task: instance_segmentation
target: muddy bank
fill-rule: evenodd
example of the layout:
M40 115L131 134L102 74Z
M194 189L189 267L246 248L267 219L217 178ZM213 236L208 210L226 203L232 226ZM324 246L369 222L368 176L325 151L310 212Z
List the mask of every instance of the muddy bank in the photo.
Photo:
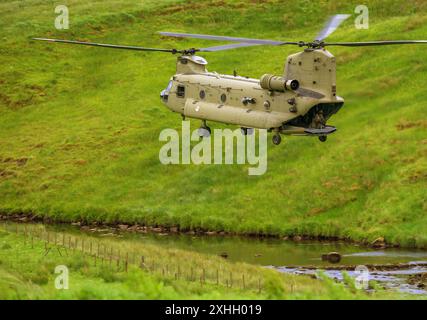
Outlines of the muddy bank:
M254 238L272 238L292 241L296 242L311 241L343 241L347 243L359 244L365 246L378 249L391 248L400 248L399 244L388 243L382 236L370 242L364 241L356 241L352 239L343 237L317 236L298 234L293 234L285 236L253 232L244 232L240 233L221 230L211 230L200 228L182 228L178 225L172 226L148 225L140 224L129 224L118 222L111 223L101 222L87 222L83 220L75 221L69 221L40 216L28 213L20 213L8 214L0 212L0 220L22 223L29 222L37 222L47 224L69 224L80 227L83 230L87 230L95 232L101 230L109 229L113 232L120 231L139 233L155 233L164 235L171 234L181 234L202 236L242 236Z

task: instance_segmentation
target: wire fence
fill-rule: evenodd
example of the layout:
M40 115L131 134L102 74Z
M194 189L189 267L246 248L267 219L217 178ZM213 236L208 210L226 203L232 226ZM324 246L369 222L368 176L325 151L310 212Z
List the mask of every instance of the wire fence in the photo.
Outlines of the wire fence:
M237 272L226 265L233 265L231 263L214 266L201 267L188 261L184 264L177 261L173 261L175 257L170 257L166 262L153 256L148 256L139 250L126 250L110 243L106 243L101 239L86 238L81 236L76 236L62 232L50 231L37 225L13 223L14 224L3 223L5 232L13 233L23 236L24 243L35 249L35 242L40 241L44 243L44 256L48 255L52 250L57 250L60 255L78 252L82 254L88 259L92 260L91 264L95 267L103 266L118 272L128 272L131 266L136 266L143 270L171 280L182 280L199 283L202 286L207 284L236 289L249 290L260 293L263 291L264 279L262 272L253 272L249 273L241 272Z

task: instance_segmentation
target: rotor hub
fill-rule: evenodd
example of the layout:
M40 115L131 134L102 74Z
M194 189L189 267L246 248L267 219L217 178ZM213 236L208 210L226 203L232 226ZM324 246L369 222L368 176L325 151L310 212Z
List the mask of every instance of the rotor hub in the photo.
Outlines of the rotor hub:
M299 47L306 47L310 49L317 49L324 48L325 46L325 42L317 40L316 40L312 42L308 42L300 41L298 43Z

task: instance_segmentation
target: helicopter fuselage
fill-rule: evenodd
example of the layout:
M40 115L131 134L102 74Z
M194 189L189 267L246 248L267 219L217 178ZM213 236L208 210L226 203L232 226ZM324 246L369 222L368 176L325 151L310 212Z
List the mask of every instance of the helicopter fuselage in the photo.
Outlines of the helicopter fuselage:
M324 49L308 49L287 58L283 78L265 74L260 80L234 75L225 75L206 71L206 59L195 56L179 56L177 62L177 72L171 79L168 86L161 94L161 99L169 109L186 117L203 120L237 125L243 128L255 128L272 130L284 134L325 136L335 131L334 127L326 126L326 121L343 106L344 100L336 95L335 57Z

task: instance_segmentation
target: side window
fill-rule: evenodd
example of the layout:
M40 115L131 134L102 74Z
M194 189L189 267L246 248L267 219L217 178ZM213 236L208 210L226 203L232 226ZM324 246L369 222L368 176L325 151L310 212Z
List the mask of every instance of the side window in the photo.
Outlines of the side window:
M181 98L185 97L185 86L181 85L178 85L177 88L177 93L176 91L177 97L181 97Z

